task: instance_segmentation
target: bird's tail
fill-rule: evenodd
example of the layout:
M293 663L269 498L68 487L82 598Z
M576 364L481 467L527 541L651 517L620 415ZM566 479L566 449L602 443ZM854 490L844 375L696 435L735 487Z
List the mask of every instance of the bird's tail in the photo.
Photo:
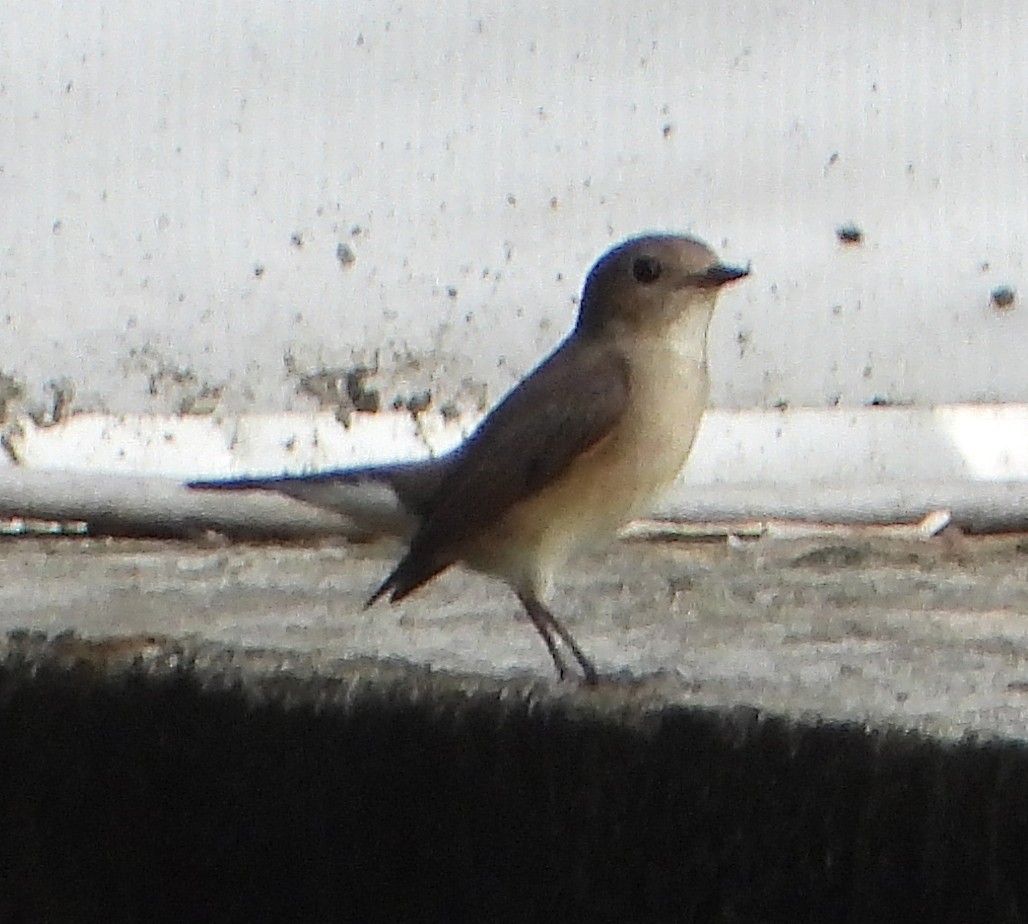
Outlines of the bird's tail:
M369 535L390 535L409 538L430 508L435 491L449 464L449 456L409 463L334 470L309 474L205 480L195 480L187 484L193 490L227 492L262 491L279 493L312 505L343 514Z

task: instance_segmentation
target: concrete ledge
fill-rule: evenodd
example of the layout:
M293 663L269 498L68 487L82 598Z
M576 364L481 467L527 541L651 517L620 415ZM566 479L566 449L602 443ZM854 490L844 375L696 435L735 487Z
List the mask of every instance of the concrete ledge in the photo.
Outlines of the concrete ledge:
M348 499L339 488L334 499L341 509L347 503L353 514L349 516L268 492L197 492L164 477L12 469L0 472L0 520L22 518L65 524L79 524L75 530L100 535L191 538L210 532L246 539L339 537L360 538L377 534L369 528L367 511L375 511L371 524L397 519L395 495L366 484L351 486ZM733 525L736 531L766 530L769 521L854 525L913 524L936 512L946 514L938 522L976 533L1028 531L1028 482L899 482L812 486L775 483L695 486L678 482L654 508L653 517L671 523Z
M1028 906L1028 751L1020 742L974 739L949 744L907 732L841 724L805 724L748 709L673 708L617 684L593 694L537 682L503 683L371 661L319 664L306 655L231 650L152 637L90 641L14 632L4 646L0 675L0 857L0 919L7 921L522 921L531 920L658 921L1012 921Z
M1028 404L960 404L929 407L905 406L707 410L695 446L680 479L681 485L699 489L746 483L841 486L870 482L1007 482L1028 480ZM415 416L405 411L355 412L340 419L333 411L235 415L114 415L83 412L43 427L25 416L6 422L0 468L17 466L28 470L163 476L179 481L242 475L299 473L415 459L440 454L457 445L479 422L479 415L468 413L455 418L430 410Z
M223 417L78 414L52 426L40 426L25 418L9 424L0 436L8 455L0 455L0 517L85 522L93 534L189 536L209 530L250 538L368 534L366 524L348 507L349 518L276 496L198 496L182 489L182 482L198 477L311 472L424 457L448 450L478 423L476 416L448 419L437 413L354 413L343 423L332 413ZM948 511L953 525L975 533L1028 530L1028 405L966 405L930 407L790 408L781 410L707 411L690 462L650 515L689 522L773 520L889 524L916 521L935 511ZM353 489L357 511L382 499L364 497L363 486Z

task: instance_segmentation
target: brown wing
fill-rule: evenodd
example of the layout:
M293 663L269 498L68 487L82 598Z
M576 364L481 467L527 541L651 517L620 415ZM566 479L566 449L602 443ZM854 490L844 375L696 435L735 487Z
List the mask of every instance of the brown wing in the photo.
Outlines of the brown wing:
M624 357L613 347L570 341L549 357L493 410L457 453L406 556L371 598L369 604L390 591L392 600L400 599L458 560L460 546L487 527L518 501L550 483L566 470L573 460L609 432L625 410L628 393L628 374Z

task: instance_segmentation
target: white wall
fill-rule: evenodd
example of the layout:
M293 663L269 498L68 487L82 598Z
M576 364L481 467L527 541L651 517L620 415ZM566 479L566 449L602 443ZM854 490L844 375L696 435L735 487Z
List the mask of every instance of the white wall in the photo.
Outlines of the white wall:
M283 0L63 3L41 2L4 7L0 56L0 400L39 413L62 391L76 410L154 413L180 410L265 413L318 406L296 390L299 376L378 362L377 386L386 404L430 388L437 405L491 403L569 327L582 274L607 244L642 229L681 229L702 235L732 261L752 261L755 276L725 296L712 333L714 402L719 407L861 405L876 397L902 402L1027 401L1028 310L1021 299L1004 312L989 303L999 284L1023 289L1028 231L1028 126L1023 4L1016 2L662 2L470 3L290 2ZM864 244L845 248L834 232L849 221L864 229ZM346 266L336 256L341 244L357 259Z

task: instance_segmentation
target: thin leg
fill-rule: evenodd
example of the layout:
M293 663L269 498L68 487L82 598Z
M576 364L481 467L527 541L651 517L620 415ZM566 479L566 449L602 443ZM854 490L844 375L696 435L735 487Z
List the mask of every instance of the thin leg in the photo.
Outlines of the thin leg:
M549 613L551 625L558 635L570 649L581 667L586 684L593 686L598 685L599 675L591 661L578 646L570 633L558 619Z
M561 680L567 677L567 666L553 637L554 633L569 647L581 668L585 684L596 685L598 681L598 673L590 660L579 647L570 633L540 601L519 594L519 598L533 624L543 639L551 655Z
M560 680L566 679L567 673L567 666L553 637L550 622L546 617L549 615L545 609L535 602L530 602L524 598L520 598L530 619L546 645L557 670Z

